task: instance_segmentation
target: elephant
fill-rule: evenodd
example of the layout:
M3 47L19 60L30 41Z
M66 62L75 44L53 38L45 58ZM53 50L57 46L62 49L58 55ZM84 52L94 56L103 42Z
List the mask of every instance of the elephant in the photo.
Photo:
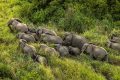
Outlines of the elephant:
M120 43L120 38L116 36L112 36L110 40L111 42Z
M69 49L69 53L72 55L76 55L74 56L80 55L81 52L80 49L75 47L69 46L68 49Z
M59 58L60 54L54 49L55 48L49 47L45 44L40 44L40 48L43 52L44 50L46 54L47 53L49 55L58 56Z
M62 38L58 36L54 36L45 34L42 34L40 38L41 41L51 43L58 44L62 44L63 42Z
M91 58L93 58L97 60L106 61L108 61L108 54L106 50L102 47L97 46L93 44L85 43L82 48L82 53L85 51L89 54Z
M63 46L60 44L55 44L55 48L60 54L60 56L65 56L69 55L69 52L68 47L64 46Z
M45 57L38 55L37 55L35 60L41 64L46 65L47 65L47 59Z
M54 36L58 36L57 35L54 31L49 30L45 28L40 28L42 29L37 29L36 33L37 33L38 36L42 34L46 34Z
M83 45L86 43L88 43L87 39L81 36L71 33L65 33L65 36L63 42L64 40L63 44L67 46L70 46L79 48L81 50Z
M20 20L16 18L13 18L9 20L8 23L8 27L10 28L11 32L15 31L16 30L22 32L28 32L28 26L25 24L21 22L23 21L20 21Z
M118 51L120 52L120 43L116 43L114 42L108 41L108 47Z
M34 36L35 35L23 33L18 33L16 37L20 39L24 39L28 42L35 42L36 40Z
M25 54L31 57L34 57L32 56L36 55L37 51L36 53L36 48L34 46L30 45L28 45L26 40L22 39L19 40L19 45L22 50L24 53Z

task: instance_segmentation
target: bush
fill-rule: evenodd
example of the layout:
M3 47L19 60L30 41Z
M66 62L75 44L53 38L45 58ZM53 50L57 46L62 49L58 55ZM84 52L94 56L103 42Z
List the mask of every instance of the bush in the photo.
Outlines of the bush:
M38 24L51 22L56 25L58 25L58 27L63 29L65 30L74 31L72 30L79 32L83 32L92 28L95 27L95 20L99 19L100 20L107 19L111 21L112 21L112 19L116 21L117 20L119 20L119 16L118 13L120 10L119 6L120 2L117 0L114 1L114 2L107 0L75 0L76 1L72 0L69 1L65 0L27 0L23 1L21 0L21 3L25 3L20 5L21 6L22 6L19 12L20 12L20 16L23 17L27 18L32 22L35 24ZM115 6L113 7L109 6L111 5Z

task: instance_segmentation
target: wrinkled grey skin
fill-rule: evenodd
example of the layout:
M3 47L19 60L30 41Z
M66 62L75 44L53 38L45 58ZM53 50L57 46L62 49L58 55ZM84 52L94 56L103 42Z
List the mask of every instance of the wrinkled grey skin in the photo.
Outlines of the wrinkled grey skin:
M62 38L58 36L54 36L45 34L42 34L40 39L44 42L52 43L57 44L62 44L63 42Z
M120 43L116 43L109 41L108 42L108 47L118 51L120 52Z
M41 44L40 47L40 49L44 51L50 55L57 56L59 57L60 55L54 48L50 47L45 44Z
M28 42L35 42L36 41L34 36L31 34L19 33L17 34L17 38L26 40Z
M36 55L36 50L34 46L30 45L28 45L26 40L22 39L19 40L19 45L22 50L24 53L24 54L28 55L32 57L34 55Z
M112 36L110 40L112 42L116 43L120 43L120 38L115 36Z
M9 20L8 23L8 27L10 28L11 32L12 32L16 30L22 32L28 32L28 28L26 24L22 23L19 19L15 18L13 18Z
M106 50L104 48L96 46L96 45L85 43L82 48L82 52L86 51L90 56L92 58L103 61L108 61L108 54Z
M38 55L36 57L36 61L40 63L40 64L47 65L47 59L45 57Z
M38 29L36 32L38 36L42 34L52 35L53 36L57 36L57 34L55 32L45 28L40 28L42 29Z
M55 47L55 49L59 52L61 56L65 56L69 55L69 52L68 47L60 45L61 44L56 44Z
M64 41L64 45L69 46L77 47L81 50L83 45L88 42L84 37L77 35L76 35L72 33L66 33L65 36Z
M81 52L80 49L75 47L69 46L68 49L69 49L69 53L72 55L76 55L74 56L80 55Z

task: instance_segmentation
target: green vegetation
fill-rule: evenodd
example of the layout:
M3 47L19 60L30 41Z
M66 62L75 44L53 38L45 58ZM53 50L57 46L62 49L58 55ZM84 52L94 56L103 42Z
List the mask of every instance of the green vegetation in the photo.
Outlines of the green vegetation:
M116 51L106 47L106 43L108 39L108 37L112 34L119 34L120 32L120 13L119 15L120 9L120 1L118 0L8 0L10 1L1 0L0 3L0 79L7 80L17 80L15 79L22 80L70 80L120 80L120 56L119 52ZM78 34L85 36L90 42L94 42L96 45L104 47L108 52L109 54L109 63L98 61L92 60L88 55L84 54L77 56L76 57L72 56L61 58L60 58L53 56L48 56L39 50L39 44L37 43L32 43L36 48L39 52L39 54L46 56L48 60L48 65L50 66L45 66L38 63L36 63L29 57L24 56L24 54L19 50L18 45L18 41L15 37L16 33L10 33L10 31L6 24L8 20L13 17L17 17L20 18L26 23L30 26L34 27L43 26L55 30L61 37L65 30L66 31L74 31L78 32Z

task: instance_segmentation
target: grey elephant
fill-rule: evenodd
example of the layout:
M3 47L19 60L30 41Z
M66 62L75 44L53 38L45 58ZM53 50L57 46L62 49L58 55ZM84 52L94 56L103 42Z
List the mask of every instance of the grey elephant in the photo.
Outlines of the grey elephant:
M69 49L69 53L72 55L76 55L74 56L80 55L81 52L79 48L70 46L67 48Z
M54 48L50 47L45 44L40 44L40 48L43 52L44 50L46 54L47 53L50 57L50 55L59 57L60 55Z
M63 42L64 40L64 45L69 46L77 47L81 50L83 45L88 42L87 39L81 36L71 33L65 33L65 36Z
M18 33L16 37L20 39L23 39L27 41L28 42L35 42L36 40L34 36L35 35L23 33Z
M20 20L16 18L13 18L8 21L8 26L12 32L16 30L17 31L24 32L28 32L28 26L20 21Z
M114 42L108 41L108 47L118 51L120 52L120 43L116 43Z
M36 57L35 61L39 62L40 64L47 65L47 59L45 57L38 55L36 55Z
M45 28L39 28L41 29L37 29L36 33L38 34L36 35L46 34L54 36L58 36L57 35L55 32Z
M36 48L34 46L30 45L28 45L26 40L22 39L19 40L19 45L22 50L24 53L25 54L31 57L34 57L32 56L36 55Z
M110 40L111 42L120 43L120 38L116 36L112 36Z
M60 56L68 56L69 54L69 52L68 47L60 45L61 44L55 44L55 48L60 54Z
M40 38L42 40L40 41L51 43L58 44L62 44L63 42L62 38L58 36L54 36L45 34L42 34Z
M108 61L108 54L106 50L102 47L97 46L92 44L86 43L85 43L82 48L82 52L86 51L90 56L92 58L103 61Z

